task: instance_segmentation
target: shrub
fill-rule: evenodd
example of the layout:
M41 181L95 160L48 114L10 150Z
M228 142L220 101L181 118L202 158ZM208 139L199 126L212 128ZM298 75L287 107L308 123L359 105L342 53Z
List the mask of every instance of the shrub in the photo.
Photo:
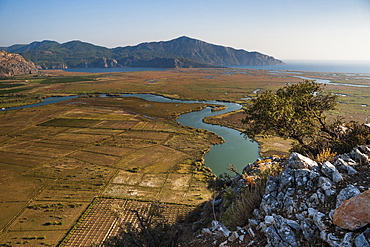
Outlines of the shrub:
M333 159L337 154L338 153L333 152L332 153L330 148L326 148L322 150L321 150L319 154L316 155L315 161L319 162L317 163L322 163L329 160Z
M253 210L259 207L265 188L265 181L261 181L251 188L247 188L243 191L238 199L234 201L234 203L229 206L226 211L222 214L221 219L224 224L231 229L235 229L238 226L242 226L247 224L249 218L251 217Z

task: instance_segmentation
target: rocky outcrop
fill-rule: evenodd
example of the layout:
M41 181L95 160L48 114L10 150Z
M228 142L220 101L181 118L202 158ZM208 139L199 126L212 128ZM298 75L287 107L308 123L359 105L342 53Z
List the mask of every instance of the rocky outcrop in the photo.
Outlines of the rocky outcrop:
M334 159L321 164L294 152L286 161L279 161L285 168L278 176L269 178L259 207L255 209L247 225L238 227L246 233L242 235L240 230L232 232L223 239L223 246L230 244L242 244L242 246L267 246L271 247L286 246L294 247L299 246L351 246L355 247L370 246L370 189L370 169L369 165L370 149L369 145L355 148L350 154L337 155ZM233 181L233 191L242 191L243 183L240 183L241 176L236 176L237 182ZM216 239L219 230L212 228L208 228L202 232L210 234ZM237 238L230 239L231 234L237 234ZM258 164L264 164L262 159ZM223 227L222 232L228 232Z
M0 77L10 77L18 75L34 74L38 73L38 71L35 65L31 62L27 61L20 55L0 50Z
M85 68L109 68L124 67L118 63L117 60L113 59L105 58L107 57L101 57L103 58L98 58L83 62L77 65L76 67Z
M47 63L43 62L45 63L39 63L35 66L39 69L66 69L69 67L66 64L62 63L51 63L45 62Z

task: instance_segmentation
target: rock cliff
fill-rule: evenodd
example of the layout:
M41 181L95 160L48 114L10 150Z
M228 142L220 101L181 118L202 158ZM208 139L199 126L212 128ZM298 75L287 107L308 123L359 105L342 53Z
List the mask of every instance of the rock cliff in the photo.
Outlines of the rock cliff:
M10 77L18 75L33 74L39 73L34 63L27 61L20 55L0 50L0 77Z
M277 247L288 246L292 247L301 246L330 246L334 247L345 246L361 247L370 246L370 166L370 146L361 146L353 149L351 153L339 155L329 161L318 163L297 153L292 153L286 161L275 157L267 159L246 167L246 170L267 165L272 162L279 164L285 168L278 176L269 178L260 205L253 212L246 225L237 227L236 231L231 231L218 221L213 221L211 228L204 228L199 236L198 243L205 239L210 239L214 246L262 246ZM230 188L237 193L241 193L247 184L242 175L238 175L233 179L233 184ZM216 198L210 203L216 205L222 205L222 199Z

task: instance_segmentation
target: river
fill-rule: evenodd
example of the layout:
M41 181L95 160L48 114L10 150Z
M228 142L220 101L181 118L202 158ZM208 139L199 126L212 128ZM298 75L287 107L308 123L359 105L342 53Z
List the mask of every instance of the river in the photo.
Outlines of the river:
M161 96L150 94L123 94L124 97L139 97L149 101L173 103L201 103L223 105L227 108L219 111L212 111L210 107L205 108L202 110L183 114L179 116L177 121L182 125L211 131L224 138L225 142L217 145L213 145L205 155L204 160L207 167L211 168L214 174L218 175L228 171L229 164L233 164L239 172L249 163L254 163L256 159L260 158L259 153L258 143L252 142L249 138L244 136L241 132L233 129L217 125L208 124L203 122L204 117L214 116L238 110L242 107L240 104L214 101L188 101L172 99Z
M214 116L238 110L241 108L241 104L213 101L193 101L179 100L168 98L162 96L150 94L122 94L123 97L137 97L145 99L149 101L169 103L199 103L223 105L227 108L219 111L212 111L210 107L205 108L200 111L196 111L180 115L178 118L178 122L183 125L195 128L205 129L215 133L220 136L225 140L225 143L214 145L210 148L209 152L206 153L204 158L206 166L212 169L213 173L217 175L228 171L229 164L233 164L240 173L247 163L255 162L259 155L258 143L253 142L238 131L233 129L216 125L207 124L203 122L204 117ZM63 97L53 97L45 99L40 103L17 107L9 108L4 110L13 110L41 106L65 101L73 98L77 98L79 96L67 96ZM102 94L101 97L105 97L107 95Z
M240 173L247 163L255 162L259 155L258 143L252 142L240 132L236 130L216 125L207 124L203 122L204 117L214 116L238 110L242 107L239 104L214 101L188 101L172 99L157 95L149 94L122 94L123 97L139 97L151 101L170 103L200 103L224 105L227 109L212 112L210 107L208 107L200 111L183 114L178 117L178 122L183 125L195 128L206 129L224 138L225 143L212 146L209 152L206 153L204 158L206 166L211 168L214 174L218 175L228 171L229 164L233 164ZM64 101L79 96L69 96L65 97L56 97L48 98L39 103L35 104L18 107L8 108L4 110L12 110L40 106ZM344 86L365 87L369 87L369 85L362 85L350 84L334 83L328 80L310 78L301 76L293 75L294 76L302 79L315 80L319 83L340 85ZM275 71L271 71L271 73L288 73L290 72Z

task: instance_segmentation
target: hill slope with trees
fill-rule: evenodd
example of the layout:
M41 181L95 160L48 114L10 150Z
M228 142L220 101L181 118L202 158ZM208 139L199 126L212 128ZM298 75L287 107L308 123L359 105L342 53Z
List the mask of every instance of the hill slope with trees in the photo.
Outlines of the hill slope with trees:
M274 57L257 52L252 52L211 44L203 41L183 36L169 41L151 42L142 43L135 46L118 47L112 49L79 41L72 41L60 44L54 41L47 41L35 42L25 45L14 45L3 48L5 51L17 53L32 61L40 68L46 69L59 68L74 68L78 67L82 68L95 67L147 67L172 68L196 68L247 65L274 65L283 64L283 62L274 58Z

